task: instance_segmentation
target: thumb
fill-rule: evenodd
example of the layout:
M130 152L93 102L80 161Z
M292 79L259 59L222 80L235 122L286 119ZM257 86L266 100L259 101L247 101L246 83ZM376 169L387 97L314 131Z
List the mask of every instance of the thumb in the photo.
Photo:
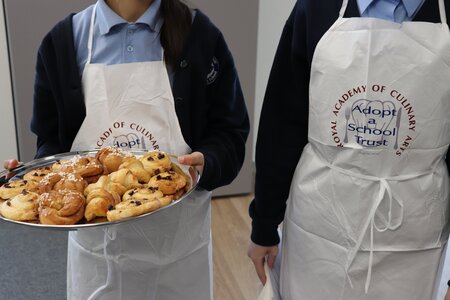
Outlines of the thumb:
M203 165L204 161L204 158L202 153L198 152L193 152L193 153L185 155L179 156L178 158L178 162L182 164L194 166Z
M18 166L19 164L19 162L15 159L11 159L9 160L5 160L3 166L5 169L10 170Z

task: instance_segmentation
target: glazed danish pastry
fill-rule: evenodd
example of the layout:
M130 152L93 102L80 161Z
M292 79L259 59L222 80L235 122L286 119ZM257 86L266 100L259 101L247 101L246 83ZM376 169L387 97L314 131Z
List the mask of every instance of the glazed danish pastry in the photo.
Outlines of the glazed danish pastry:
M68 160L57 161L57 162L53 164L51 168L53 172L59 173L60 172L71 173L75 173L79 175L84 178L88 178L101 175L104 173L104 168L102 164L95 158L90 156L80 156L76 155L72 159Z
M68 173L64 172L54 173L53 172L46 175L39 183L39 189L40 193L45 193L51 190L70 190L77 191L83 193L83 192L87 185L86 181L77 173Z

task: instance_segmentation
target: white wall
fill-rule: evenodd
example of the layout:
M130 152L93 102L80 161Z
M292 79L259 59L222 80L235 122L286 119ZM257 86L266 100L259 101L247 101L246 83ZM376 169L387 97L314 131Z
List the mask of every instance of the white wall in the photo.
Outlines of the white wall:
M292 0L275 1L271 0L260 0L259 5L258 31L257 54L255 103L253 133L253 149L255 149L256 140L260 114L266 86L273 60L284 25L289 15L293 8L296 1Z
M2 163L4 159L13 158L17 158L18 156L14 118L13 102L9 62L4 14L3 5L3 0L0 4L0 139L1 143L0 152L0 171L2 168Z
M256 69L256 60L258 28L258 8L259 0L234 0L222 1L200 0L189 0L188 3L204 12L222 32L229 48L233 56L246 102L251 124L253 125ZM252 132L250 134L246 144L246 154L244 163L238 177L229 185L215 190L213 195L217 196L248 193L253 191L253 170L252 157L253 151L252 147L253 143Z

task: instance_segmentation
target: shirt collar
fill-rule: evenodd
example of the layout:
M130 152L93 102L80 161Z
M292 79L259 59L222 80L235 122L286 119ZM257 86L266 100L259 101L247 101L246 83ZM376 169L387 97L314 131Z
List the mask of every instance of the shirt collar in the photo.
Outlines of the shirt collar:
M357 1L359 8L359 9L361 13L362 16L363 13L373 1L376 1L374 0L359 0Z
M413 17L421 5L421 3L424 1L422 0L408 0L404 1L401 1L406 9L407 13L409 17Z
M406 9L408 16L409 17L410 17L414 16L416 12L423 0L400 0L400 1L404 6ZM359 0L357 1L361 12L361 14L368 8L371 3L376 1L378 0Z
M98 0L97 11L96 19L99 25L100 33L103 35L108 34L111 28L119 24L129 23L113 11L105 2L105 0ZM155 32L159 32L162 26L163 21L159 11L161 3L161 0L154 0L148 9L144 13L135 23L139 23L148 25L150 29Z

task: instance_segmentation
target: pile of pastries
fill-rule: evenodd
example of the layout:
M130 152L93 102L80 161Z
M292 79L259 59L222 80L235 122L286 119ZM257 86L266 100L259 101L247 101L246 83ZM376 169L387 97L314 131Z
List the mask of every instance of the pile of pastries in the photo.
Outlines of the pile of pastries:
M190 178L177 164L173 163L169 155L163 152L149 152L141 156L136 155L118 148L107 147L99 150L95 156L75 156L71 159L58 161L50 165L29 171L19 180L10 181L0 187L0 213L4 218L20 221L53 225L68 225L97 222L116 221L144 214L168 205L182 196L189 190L191 184Z

